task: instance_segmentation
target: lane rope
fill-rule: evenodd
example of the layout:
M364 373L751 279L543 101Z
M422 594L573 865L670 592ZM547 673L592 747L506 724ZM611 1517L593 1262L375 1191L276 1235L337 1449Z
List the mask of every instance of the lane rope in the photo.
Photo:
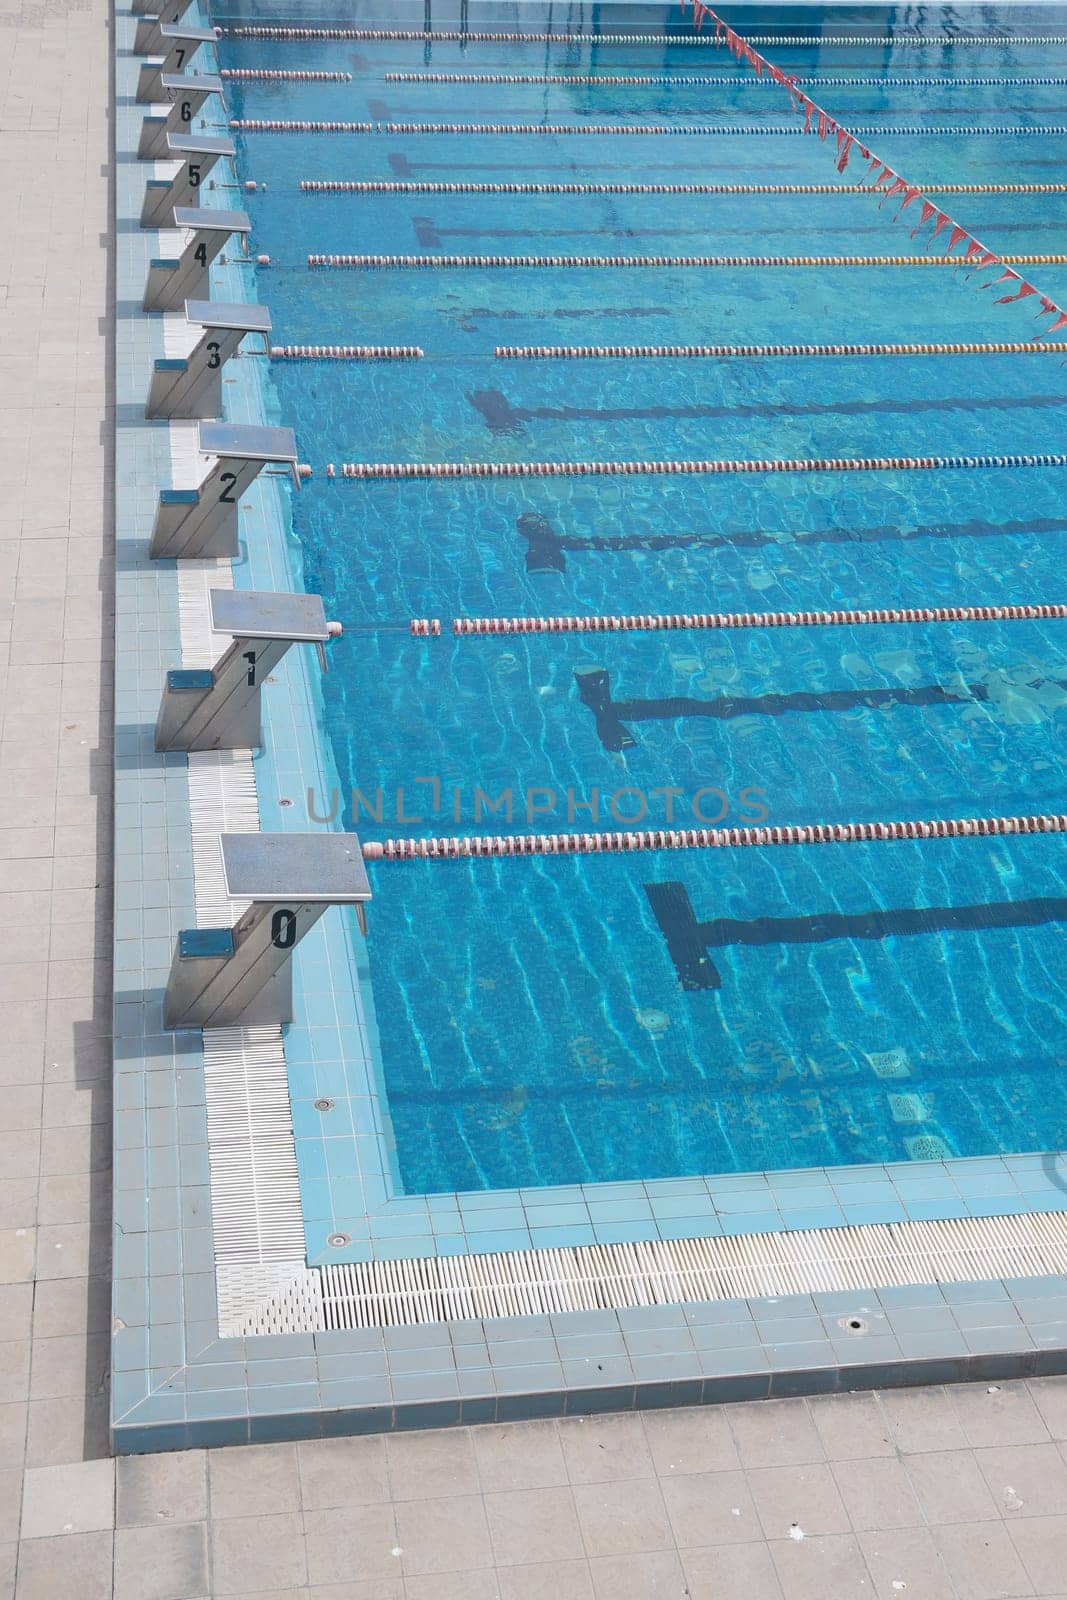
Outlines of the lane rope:
M346 479L487 478L609 475L722 475L738 473L844 471L947 470L1042 468L1067 466L1067 454L1034 454L1030 455L1000 455L857 458L798 458L565 462L341 463L340 477ZM326 478L334 479L339 473L332 462L325 469Z
M351 180L305 180L300 183L300 190L307 193L488 194L846 194L871 194L870 186L863 184L650 184L624 183L520 183ZM938 184L925 186L924 193L985 194L1067 193L1067 183L1059 184Z
M452 634L457 637L726 629L749 629L926 623L1061 619L1067 618L1067 604L1025 604L985 606L898 608L756 613L648 614L627 615L572 615L541 617L465 617L452 619ZM441 635L440 619L412 619L408 627L412 637L435 637Z
M395 83L460 83L607 86L614 85L649 85L671 87L679 85L720 85L733 88L768 87L767 80L727 76L724 72L702 75L640 75L460 73L409 73L393 72L384 74L384 81ZM825 77L815 76L793 76L793 82L803 86L879 86L886 87L1067 86L1067 77L1017 77L1003 76L968 78L936 76L922 77L891 77L881 76Z
M629 126L610 124L587 125L524 123L376 122L302 119L238 119L230 119L228 126L235 131L267 133L323 133L334 134L361 133L386 134L542 135L553 136L804 137L807 130L794 125L738 126L711 124L684 126L657 124ZM1007 125L859 125L848 130L855 135L1005 137L1045 137L1067 135L1067 125L1011 126Z
M959 267L974 271L976 263L954 256L694 256L486 255L445 254L429 255L330 254L308 254L308 268L353 269L400 268L422 270L448 270L456 268L598 268L609 269L632 268L863 267ZM1051 255L1006 255L997 258L1000 263L1016 265L1067 265L1067 254Z
M916 343L715 345L571 346L497 346L493 355L499 359L556 359L613 358L638 359L655 358L764 357L797 356L806 357L948 355L979 354L1067 354L1067 343L1010 342L1006 343Z
M363 858L372 861L401 861L621 853L683 849L718 849L853 842L879 842L1067 833L1067 815L1030 816L899 821L620 832L389 839L361 843Z
M276 360L307 360L340 359L373 361L378 360L406 360L424 358L423 348L416 346L305 345L291 344L270 347L270 357Z
M284 40L341 40L485 43L552 43L570 46L583 43L662 44L715 47L723 42L713 36L667 32L618 34L606 33L513 32L303 27L283 27L268 25L244 25L215 28L216 36ZM814 46L964 46L1010 48L1023 45L1067 45L1067 35L822 35L778 35L754 34L746 37L749 44Z

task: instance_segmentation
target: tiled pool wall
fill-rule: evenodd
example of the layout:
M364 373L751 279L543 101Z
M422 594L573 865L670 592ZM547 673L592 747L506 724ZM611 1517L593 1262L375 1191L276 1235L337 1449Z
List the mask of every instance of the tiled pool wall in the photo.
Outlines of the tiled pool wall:
M182 659L175 566L146 558L158 489L170 485L169 427L143 420L151 361L162 354L162 320L139 311L154 235L138 225L148 165L134 156L145 107L135 105L134 17L116 10L116 586L115 1276L112 1404L114 1448L127 1451L419 1426L1067 1368L1067 1280L1060 1276L643 1307L378 1329L220 1338L216 1291L201 1037L162 1030L162 996L177 930L195 921L186 757L155 753L152 732L165 672ZM304 1195L310 1262L415 1257L1065 1210L1067 1183L1056 1160L1042 1155L446 1196L398 1196L358 939L335 911L303 943L296 965L296 1021L285 1037L291 1079L349 1099L355 1134L336 1182ZM292 651L265 700L268 747L255 764L263 829L297 827L303 808L280 804L335 785L319 728L316 668ZM242 514L238 586L267 589L301 588L298 556L279 479L260 477ZM227 420L283 423L255 358L229 364ZM255 298L254 269L234 262L212 273L215 299ZM255 16L323 16L310 4L256 5ZM662 24L662 7L614 8L629 24ZM841 1319L857 1314L865 1324L862 1347L842 1336ZM306 1130L296 1109L295 1136L323 1144L320 1121ZM543 21L542 8L514 8L528 27ZM325 1245L329 1231L350 1234L343 1253ZM218 187L207 202L239 205ZM216 183L235 182L220 162ZM212 68L202 48L197 70Z

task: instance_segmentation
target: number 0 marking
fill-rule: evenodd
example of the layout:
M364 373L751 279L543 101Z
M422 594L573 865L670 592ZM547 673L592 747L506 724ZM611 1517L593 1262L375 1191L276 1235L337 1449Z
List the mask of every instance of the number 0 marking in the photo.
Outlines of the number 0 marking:
M272 944L279 949L290 949L295 942L296 934L296 916L290 909L278 909L272 919L271 930Z

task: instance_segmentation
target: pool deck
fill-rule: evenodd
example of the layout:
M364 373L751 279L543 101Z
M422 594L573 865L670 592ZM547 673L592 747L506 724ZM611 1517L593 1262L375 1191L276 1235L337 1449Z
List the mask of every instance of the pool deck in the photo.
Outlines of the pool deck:
M0 244L0 401L6 445L0 478L0 914L17 935L0 949L0 1076L0 1600L46 1600L72 1592L84 1600L196 1600L239 1593L260 1600L584 1600L648 1595L786 1600L908 1593L947 1600L1062 1594L1067 1558L1067 1379L1055 1377L674 1410L109 1459L111 1052L112 465L110 443L115 392L109 360L109 11L101 0L65 5L0 5L0 140L12 226Z

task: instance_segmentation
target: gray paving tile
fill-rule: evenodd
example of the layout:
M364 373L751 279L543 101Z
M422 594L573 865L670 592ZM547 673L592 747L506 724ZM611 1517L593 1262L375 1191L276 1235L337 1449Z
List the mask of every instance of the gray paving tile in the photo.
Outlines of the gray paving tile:
M225 1518L209 1524L209 1557L215 1596L244 1594L273 1585L298 1587L306 1582L307 1570L302 1520L298 1512L280 1515Z
M853 1529L857 1531L902 1528L922 1524L923 1516L905 1466L897 1459L877 1457L870 1459L833 1463L833 1475Z
M341 1507L305 1512L303 1521L307 1544L308 1576L313 1586L348 1582L394 1582L401 1574L401 1561L394 1509L389 1505Z
M556 1423L551 1421L495 1425L472 1430L472 1440L482 1487L485 1491L549 1487L567 1483L567 1472Z
M53 1600L66 1595L77 1596L77 1600L112 1600L112 1533L102 1531L25 1541L19 1547L16 1600Z
M397 1542L403 1553L401 1558L405 1576L471 1569L492 1565L492 1552L483 1501L480 1495L401 1501L396 1505Z
M781 1590L769 1545L765 1541L683 1551L681 1557L691 1600L780 1600Z
M932 1526L947 1523L972 1523L982 1520L997 1520L998 1510L973 1452L967 1451L927 1452L907 1458L905 1465L923 1515Z
M655 1471L641 1416L634 1414L571 1419L559 1427L559 1436L570 1481L575 1484L592 1483L608 1480L654 1476Z
M662 1476L730 1470L739 1467L739 1456L723 1410L710 1406L705 1407L642 1412L641 1417L656 1472Z
M585 1554L571 1487L562 1486L487 1493L484 1500L494 1559L498 1565L544 1563L554 1560L579 1559Z
M1051 1437L1059 1441L1067 1441L1067 1376L1053 1376L1038 1380L1031 1380L1028 1387L1032 1399Z
M160 1455L128 1456L120 1457L115 1461L116 1484L116 1526L121 1528L197 1521L207 1516L207 1476L205 1451L191 1450Z
M808 1401L809 1411L827 1458L833 1462L893 1455L896 1450L889 1421L877 1395L872 1393L815 1396Z
M209 1592L205 1523L193 1523L118 1529L115 1537L114 1560L114 1600L198 1600Z
M589 1563L585 1559L576 1561L554 1562L518 1567L501 1568L496 1571L500 1600L594 1600L594 1592Z
M870 1583L862 1552L855 1537L845 1534L820 1536L798 1540L789 1539L770 1542L770 1549L785 1600L826 1600L828 1596L857 1598L869 1592Z
M924 1600L957 1600L957 1591L952 1583L930 1530L918 1527L894 1529L890 1532L860 1532L858 1541L872 1579L877 1600L899 1600L902 1595L919 1595Z
M31 1466L62 1464L75 1460L103 1458L110 1455L107 1394L102 1392L82 1397L75 1404L68 1399L33 1401L28 1408L26 1451L26 1465Z
M948 1390L942 1387L884 1390L879 1398L891 1427L893 1440L898 1450L903 1454L964 1449L968 1444L959 1416L950 1399Z
M296 1445L263 1445L209 1451L207 1458L210 1514L212 1518L249 1517L292 1511L300 1506L300 1490Z
M27 1469L24 1474L21 1537L25 1540L111 1529L115 1524L114 1467L112 1461L101 1460Z
M384 1437L379 1436L301 1441L297 1449L302 1504L306 1510L380 1503L390 1498Z
M969 1445L976 1447L1045 1442L1049 1437L1048 1431L1032 1399L1027 1383L1020 1381L1011 1383L958 1385L949 1391L953 1406Z
M1034 1591L1041 1596L1052 1596L1062 1592L1067 1574L1067 1515L1061 1513L1053 1516L1013 1519L1007 1526L1007 1531L1026 1570Z
M765 1402L759 1405L739 1404L728 1406L726 1410L742 1466L748 1468L794 1465L824 1460L823 1445L812 1421L807 1401L801 1398Z
M477 1569L469 1571L407 1578L404 1587L404 1600L500 1600L501 1593L497 1573L491 1569ZM372 1595L368 1593L367 1600L378 1600L378 1596L387 1597L392 1586L387 1583L383 1589L375 1588ZM317 1600L321 1591L315 1590L311 1600ZM352 1600L360 1600L355 1595Z
M636 1478L613 1483L597 1483L576 1485L573 1492L586 1552L590 1557L616 1555L671 1548L675 1542L660 1489L654 1480Z
M1005 1600L1034 1593L1031 1581L1006 1528L995 1521L980 1523L944 1525L934 1530L934 1539L950 1578L959 1592L970 1600Z
M689 1591L679 1555L672 1550L592 1559L589 1564L596 1600L654 1600L686 1600Z
M850 1522L829 1466L823 1463L809 1463L804 1465L755 1469L747 1474L748 1483L765 1536L770 1540L795 1537L798 1529L806 1536L850 1531Z
M975 1452L975 1460L1002 1515L1008 1518L1054 1516L1067 1512L1067 1469L1056 1445L1051 1442L984 1449Z
M398 1501L434 1496L475 1494L481 1486L469 1429L390 1434L386 1439L386 1454L392 1497Z
M0 1284L24 1283L33 1278L36 1244L36 1230L32 1228L19 1227L0 1231Z

